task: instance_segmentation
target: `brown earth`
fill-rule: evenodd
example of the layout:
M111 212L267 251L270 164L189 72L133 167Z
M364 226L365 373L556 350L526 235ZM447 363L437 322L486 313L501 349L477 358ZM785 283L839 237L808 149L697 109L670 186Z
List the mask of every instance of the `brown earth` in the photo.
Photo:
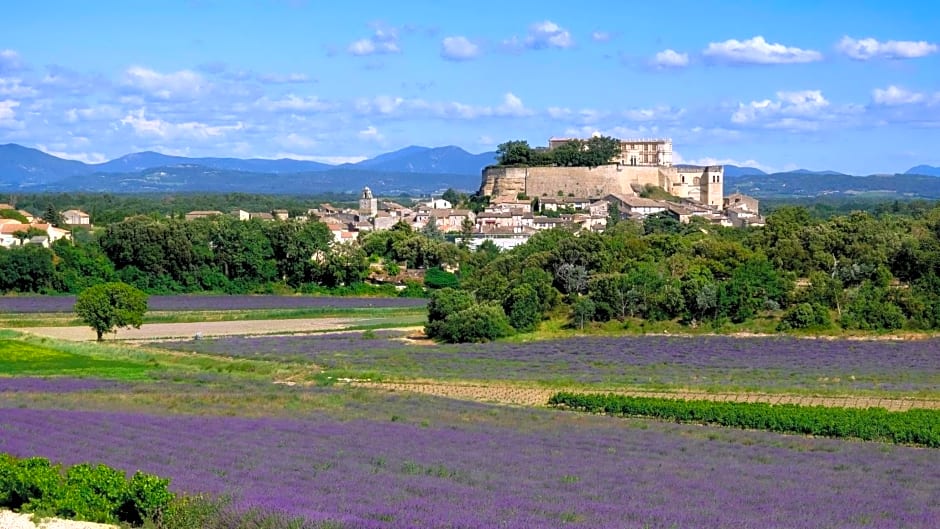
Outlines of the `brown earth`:
M284 319L196 322L143 324L139 329L121 329L116 333L104 335L105 341L122 340L153 340L171 338L191 338L198 332L204 337L234 335L253 335L303 333L344 329L361 322L361 319L349 318L310 318L306 319ZM32 334L73 341L94 341L97 335L88 327L70 326L72 327L34 327L19 329Z
M692 391L590 390L571 390L586 393L612 393L629 396L729 402L761 402L773 404L793 404L805 406L819 406L853 408L865 408L878 407L893 411L905 411L913 408L940 409L940 400L909 398L890 398L851 396L819 396L784 394L742 393L712 393ZM545 406L551 396L560 390L501 385L425 382L366 382L352 381L350 385L381 390L414 392L449 398L521 406Z

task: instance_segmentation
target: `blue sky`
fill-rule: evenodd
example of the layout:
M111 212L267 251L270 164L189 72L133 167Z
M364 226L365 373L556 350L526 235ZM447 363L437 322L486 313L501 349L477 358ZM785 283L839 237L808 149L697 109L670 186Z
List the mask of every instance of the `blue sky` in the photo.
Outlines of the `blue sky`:
M335 162L356 160L410 145L458 145L472 152L486 151L511 138L543 146L551 136L587 136L596 131L618 137L671 137L679 160L690 163L737 163L778 171L802 167L864 174L903 171L921 162L940 166L940 2L728 2L528 2L433 2L261 0L134 0L82 2L34 0L5 3L0 21L0 143L15 142L65 157L95 162L146 149L187 156L288 157Z

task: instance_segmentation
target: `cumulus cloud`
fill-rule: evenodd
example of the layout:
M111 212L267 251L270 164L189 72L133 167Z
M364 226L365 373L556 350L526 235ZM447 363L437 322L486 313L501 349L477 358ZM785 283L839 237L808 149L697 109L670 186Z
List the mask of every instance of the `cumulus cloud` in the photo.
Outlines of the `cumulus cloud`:
M217 139L232 131L239 131L245 128L243 123L239 122L233 125L215 126L196 121L177 123L168 122L158 118L149 119L146 115L146 109L142 108L129 113L120 120L121 124L130 127L138 136L151 137L163 139L181 139L200 140Z
M733 64L778 64L807 63L822 60L822 54L814 50L806 50L777 43L768 43L763 36L756 36L750 39L742 41L732 39L721 42L711 42L702 53L708 60Z
M891 85L886 88L882 89L877 88L873 90L872 95L873 102L880 105L891 106L914 104L923 102L927 98L924 94L910 91L894 85Z
M165 74L146 68L138 66L132 66L125 71L124 84L143 93L162 100L195 99L208 94L211 85L199 74L189 70L181 70L176 72Z
M596 42L606 42L610 41L612 37L611 33L604 31L594 31L591 35L591 39Z
M110 105L96 105L98 106L78 108L73 107L65 111L65 118L68 123L75 123L85 121L95 121L116 119L120 116L121 112L117 107Z
M683 68L689 64L689 56L685 53L680 53L671 49L667 49L660 52L656 53L651 61L651 65L657 68L663 69L670 68Z
M23 124L16 120L16 114L15 110L20 104L19 102L12 100L4 100L0 102L0 127L9 128L18 128Z
M677 152L673 151L673 162L677 165L692 165L701 166L724 165L733 165L741 167L749 167L756 168L768 173L776 172L774 169L753 159L742 160L730 158L724 158L704 157L692 159L686 159Z
M256 100L255 105L259 108L273 112L283 111L304 112L316 112L330 110L333 105L320 99L315 96L310 96L304 97L293 94L289 94L277 99L271 99L266 96Z
M17 78L6 78L0 77L0 97L25 98L31 98L38 95L38 91L30 86L24 85L21 79Z
M875 58L894 59L906 59L923 57L938 52L938 45L924 41L891 41L881 42L873 38L855 39L845 35L836 46L837 51L855 60L867 60Z
M80 161L87 164L96 164L108 161L108 159L104 154L96 152L69 152L55 149L54 147L50 148L43 144L36 144L38 149L46 153L60 158Z
M369 125L365 129L361 130L357 133L357 137L362 140L381 142L385 138L378 130L375 126Z
M289 73L287 74L258 74L256 77L259 82L270 84L297 84L311 82L310 76L302 73Z
M463 36L445 37L442 41L440 54L442 58L452 61L464 61L478 58L481 52L480 46Z
M356 101L353 106L356 112L362 115L372 115L392 117L426 117L470 120L487 117L521 117L530 116L535 113L525 106L520 98L508 91L504 96L501 104L495 106L473 105L457 102L446 102L430 101L419 98L409 98L386 96L379 96L372 98L362 98Z
M347 47L347 51L351 54L357 56L365 56L381 54L391 54L400 53L399 38L397 29L380 24L375 24L373 34L368 37L354 41Z
M738 125L791 130L817 130L822 122L845 118L858 111L853 107L834 108L819 90L791 91L776 92L776 100L767 99L739 104L737 110L732 113L731 122Z
M622 112L623 117L633 121L655 121L659 122L666 121L675 121L685 113L685 109L678 109L667 106L655 106L657 107L632 109Z
M531 25L526 36L521 39L515 36L502 42L504 48L510 51L520 51L525 49L536 50L553 48L558 49L566 49L574 46L574 41L569 31L549 20L545 20Z
M0 73L7 72L15 72L24 69L25 67L16 51L9 49L0 50Z

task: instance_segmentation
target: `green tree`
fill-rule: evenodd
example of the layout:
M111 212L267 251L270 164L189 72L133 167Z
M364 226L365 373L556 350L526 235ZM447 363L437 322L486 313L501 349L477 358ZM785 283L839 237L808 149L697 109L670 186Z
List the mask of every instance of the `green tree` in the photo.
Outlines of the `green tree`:
M510 292L504 304L504 309L508 316L509 324L518 331L523 332L528 332L534 330L541 318L542 314L538 294L534 287L524 283L513 288Z
M579 297L573 304L571 313L572 323L580 329L583 329L585 324L589 322L594 318L596 307L593 301L587 297Z
M143 322L143 316L147 310L147 294L125 283L114 282L100 284L86 289L77 295L75 306L75 311L79 317L95 331L97 336L97 341L101 341L104 333L114 331L118 328L129 327L139 328Z
M508 141L497 146L497 156L499 165L528 165L530 161L530 157L532 150L527 141L515 141Z
M41 217L43 221L56 227L59 227L64 224L64 219L61 214L56 208L54 204L49 203L46 207Z

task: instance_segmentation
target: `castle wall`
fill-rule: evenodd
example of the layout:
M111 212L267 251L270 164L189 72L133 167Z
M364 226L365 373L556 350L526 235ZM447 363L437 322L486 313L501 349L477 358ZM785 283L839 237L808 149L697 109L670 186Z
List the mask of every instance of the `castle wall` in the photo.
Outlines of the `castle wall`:
M612 164L596 167L489 167L484 170L480 193L495 199L500 198L514 200L521 194L530 197L554 197L558 195L584 197L599 197L612 193L624 195L634 195L634 186L656 185L678 197L689 198L712 206L721 207L723 198L723 166L700 167L648 166L628 166Z
M634 195L633 186L653 185L669 189L677 179L675 167L641 166L626 166L613 164L595 167L491 167L484 170L481 193L496 198L515 199L517 195L522 194L531 197L570 195L581 197L597 197L612 193Z

